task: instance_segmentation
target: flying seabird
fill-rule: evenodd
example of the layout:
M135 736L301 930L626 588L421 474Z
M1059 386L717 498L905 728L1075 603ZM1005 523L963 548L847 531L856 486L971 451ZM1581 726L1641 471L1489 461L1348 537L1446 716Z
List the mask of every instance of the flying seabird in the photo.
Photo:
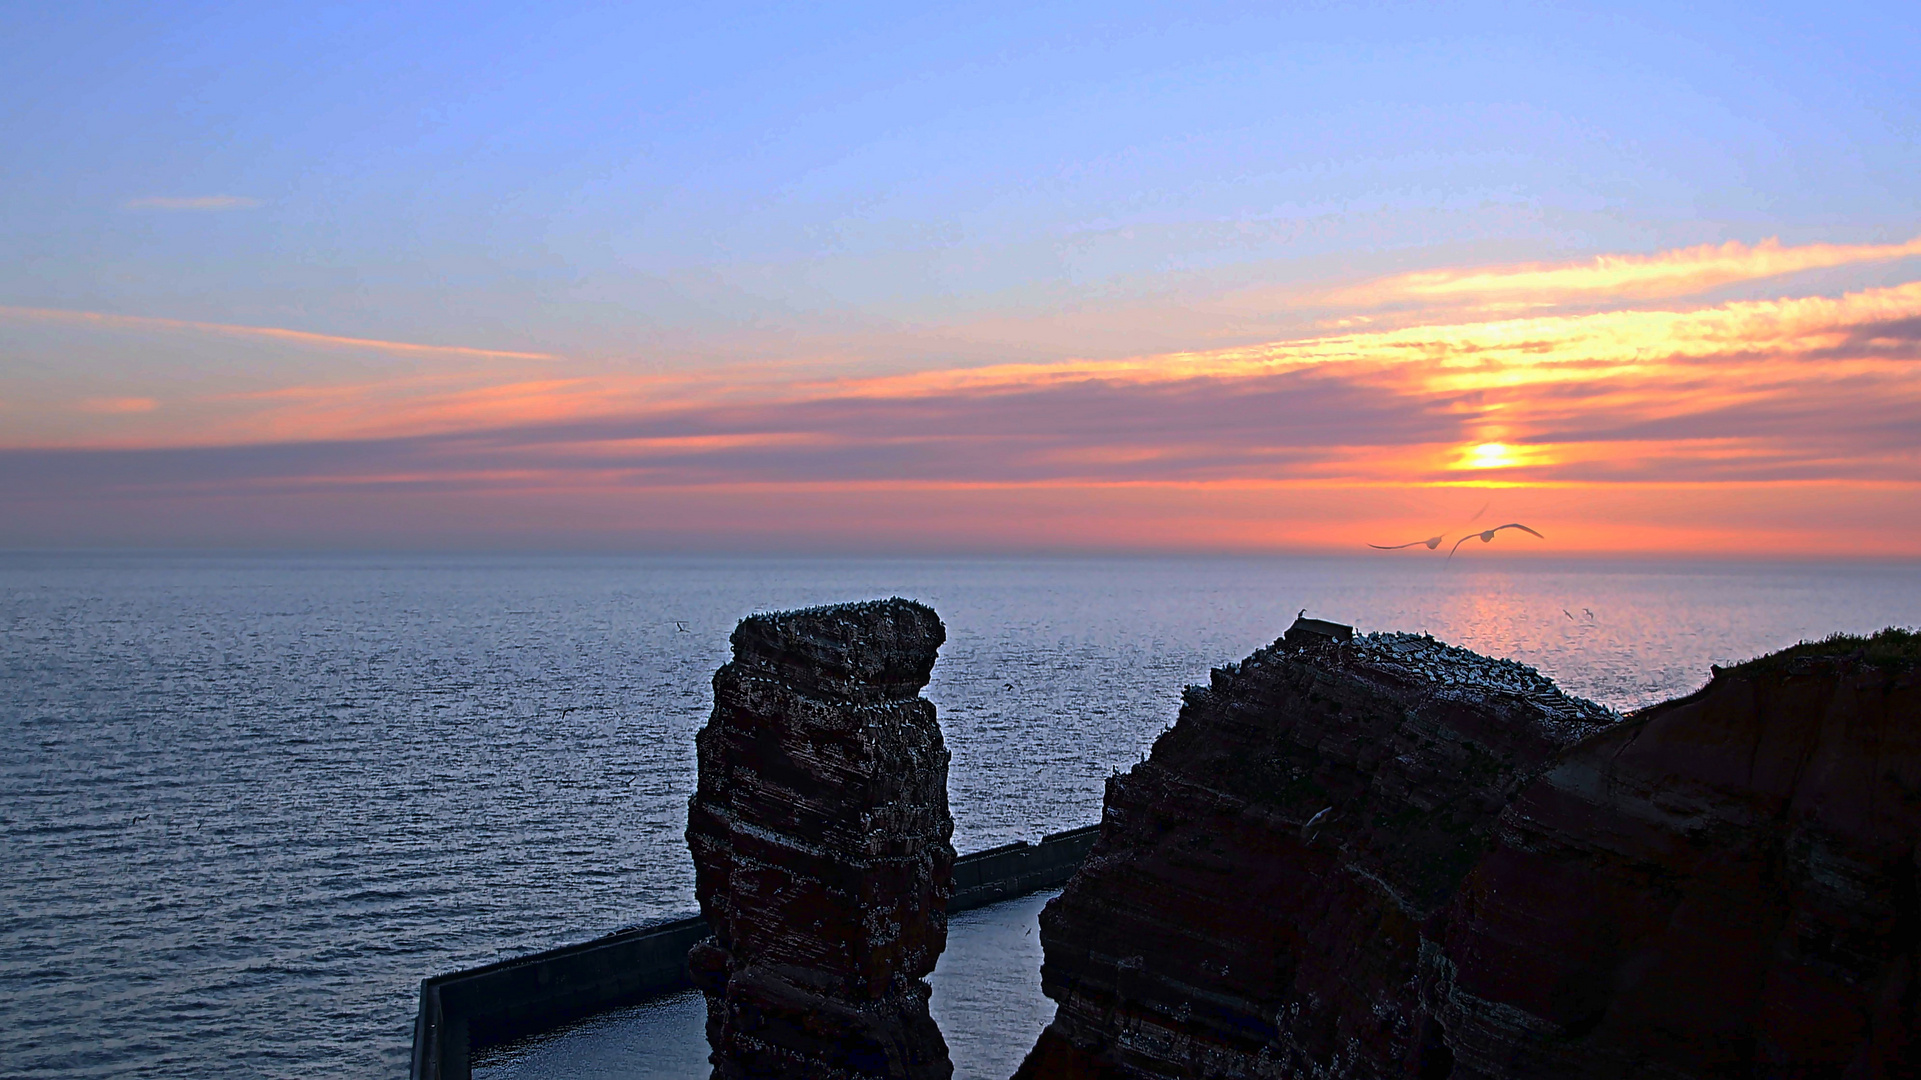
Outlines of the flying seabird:
M674 623L678 632L689 632L683 621L675 620Z
M1444 539L1445 534L1430 537L1424 540L1419 540L1397 545L1379 545L1368 543L1369 547L1381 550L1396 550L1418 545L1424 545L1430 550L1435 550Z
M1470 533L1460 538L1450 550L1449 560L1460 545L1477 536L1485 543L1491 542L1497 532L1510 528L1516 528L1540 538L1544 538L1541 534L1526 526L1518 523L1511 523L1481 531L1477 533Z
M1312 816L1301 828L1301 836L1305 839L1310 839L1314 826L1330 813L1334 808L1330 806Z

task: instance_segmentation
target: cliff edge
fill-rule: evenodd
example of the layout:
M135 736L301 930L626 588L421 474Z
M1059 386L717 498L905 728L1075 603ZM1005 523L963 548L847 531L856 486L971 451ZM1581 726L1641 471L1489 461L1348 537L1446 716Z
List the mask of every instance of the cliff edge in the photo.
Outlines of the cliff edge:
M1921 638L1889 630L1872 639L1836 638L1720 671L1695 695L1645 710L1560 756L1500 818L1493 848L1464 883L1437 938L1444 960L1432 974L1434 1015L1445 1029L1459 1078L1523 1076L1604 1077L1815 1076L1880 1077L1921 1075L1917 1022L1921 999L1921 892L1915 848L1921 837Z
M1400 1076L1435 1054L1436 1035L1426 1027L1420 975L1425 925L1442 911L1491 842L1496 819L1522 785L1560 750L1618 720L1610 711L1564 694L1530 669L1407 633L1348 637L1299 623L1287 639L1213 673L1210 687L1188 689L1178 722L1157 741L1147 761L1108 782L1100 838L1079 874L1042 915L1043 990L1058 1003L1057 1015L1021 1072L1022 1076Z
M1408 634L1346 636L1319 623L1214 674L1210 687L1189 689L1180 717L1142 765L1109 781L1101 837L1083 870L1042 916L1043 988L1059 1007L1019 1077L1410 1077L1457 1080L1527 1077L1913 1076L1919 906L1914 848L1921 823L1921 710L1912 637L1897 632L1812 645L1721 672L1700 693L1625 717L1564 694L1532 670Z

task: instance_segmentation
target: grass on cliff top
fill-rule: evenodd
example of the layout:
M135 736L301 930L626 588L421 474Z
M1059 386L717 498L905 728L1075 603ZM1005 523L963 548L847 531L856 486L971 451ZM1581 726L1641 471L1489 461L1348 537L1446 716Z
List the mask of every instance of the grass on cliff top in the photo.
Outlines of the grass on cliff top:
M1866 661L1880 666L1909 667L1921 661L1921 632L1891 626L1868 637L1837 633L1818 641L1805 641L1777 652L1752 659L1735 666L1735 670L1759 670L1771 668L1799 658L1845 655L1860 652Z

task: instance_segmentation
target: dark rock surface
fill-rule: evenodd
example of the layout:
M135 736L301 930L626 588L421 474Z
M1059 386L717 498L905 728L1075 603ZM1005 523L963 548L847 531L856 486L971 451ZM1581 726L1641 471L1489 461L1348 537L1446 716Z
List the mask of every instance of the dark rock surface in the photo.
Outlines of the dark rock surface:
M1181 717L1144 764L1110 782L1102 835L1083 871L1043 916L1044 988L1060 1009L1019 1074L1026 1077L1753 1077L1915 1076L1921 949L1921 700L1913 638L1897 634L1800 648L1717 674L1702 692L1622 719L1560 693L1531 671L1402 634L1275 645L1190 692Z
M945 1043L928 1013L928 975L944 947L953 850L946 794L947 755L932 705L921 697L945 631L932 609L895 599L749 617L733 633L734 659L716 673L712 719L698 735L698 789L690 804L687 835L695 859L697 896L716 937L689 958L709 1005L708 1031L716 1077L904 1077L945 1080L952 1072Z
M1437 1052L1422 1017L1422 927L1445 907L1490 842L1496 818L1521 786L1560 749L1618 719L1603 708L1566 696L1533 671L1412 635L1369 635L1347 641L1301 633L1213 674L1211 687L1189 689L1178 723L1158 740L1148 761L1108 782L1101 838L1076 878L1042 916L1044 989L1060 1006L1023 1076L1409 1076Z
M1720 672L1696 695L1651 708L1569 752L1526 789L1500 820L1494 848L1466 880L1440 936L1447 963L1434 974L1436 1012L1457 1064L1455 1076L1674 1077L1766 1076L1881 1077L1921 1075L1921 892L1915 849L1921 838L1921 678L1884 636L1797 650Z

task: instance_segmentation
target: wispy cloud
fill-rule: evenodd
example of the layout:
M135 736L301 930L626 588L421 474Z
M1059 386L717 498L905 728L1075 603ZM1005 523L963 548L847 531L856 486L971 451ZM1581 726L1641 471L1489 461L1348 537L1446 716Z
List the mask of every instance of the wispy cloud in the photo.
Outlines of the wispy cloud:
M348 386L292 388L225 399L243 414L227 431L250 442L425 437L455 440L462 452L540 458L541 467L630 470L654 483L846 481L875 479L988 482L1342 478L1367 483L1548 483L1577 474L1650 479L1699 473L1678 463L1695 450L1717 479L1774 476L1790 468L1807 477L1921 479L1921 377L1909 329L1921 323L1921 283L1840 296L1726 303L1687 311L1617 311L1318 337L1257 347L1112 361L991 367L887 377L764 385L758 397L735 386L703 388L698 378L652 379L605 374L474 382L438 374Z
M1425 271L1400 275L1314 296L1322 303L1361 307L1393 303L1525 302L1548 303L1572 300L1643 299L1690 296L1724 285L1859 263L1881 262L1921 255L1921 238L1898 244L1813 244L1786 247L1773 238L1750 246L1737 241L1667 251L1651 255L1604 255L1584 262L1536 263L1500 267Z
M127 199L122 204L122 208L136 210L185 211L215 211L254 208L262 205L262 200L249 197L223 194L202 196L150 196Z
M164 332L182 332L279 340L311 346L351 348L398 354L481 357L529 360L558 360L556 354L451 345L427 344L335 335L284 328L227 324L71 310L0 306L0 321L42 322Z
M535 519L590 527L832 537L1001 535L1073 546L1337 546L1384 534L1429 535L1432 513L1455 514L1450 493L1476 491L1555 536L1558 550L1718 550L1921 554L1921 281L1842 294L1657 307L1624 302L1603 308L1464 320L1448 315L1398 329L1316 334L1244 348L837 379L737 371L648 377L548 363L548 355L455 347L453 353L543 362L219 396L228 419L137 451L21 449L0 452L0 494L46 507L77 497L211 508L210 499L333 508L337 514L412 515L418 498L479 529ZM165 320L136 320L139 327L292 336L303 342L444 351L449 348ZM1761 244L1727 256L1736 263L1804 266L1883 248L1787 250ZM116 319L84 313L0 309L0 318ZM1663 265L1700 267L1717 248L1677 253ZM1499 282L1507 271L1461 272Z
M83 412L108 415L121 415L151 412L158 408L158 401L149 397L92 397L81 399L78 403L78 408Z

